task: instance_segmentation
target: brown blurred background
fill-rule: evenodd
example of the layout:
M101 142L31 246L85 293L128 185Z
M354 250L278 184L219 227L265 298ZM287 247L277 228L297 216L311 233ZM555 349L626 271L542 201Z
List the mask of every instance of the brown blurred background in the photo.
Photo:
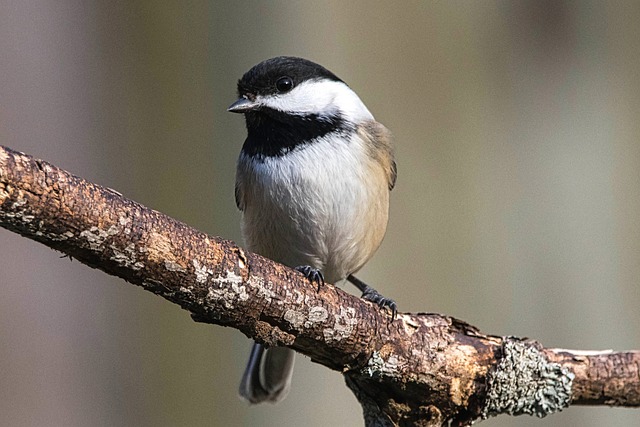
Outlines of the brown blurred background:
M351 85L381 122L395 132L399 182L393 193L390 225L383 247L360 275L408 311L435 311L457 316L490 333L534 337L548 346L585 349L640 349L640 114L640 2L573 2L551 1L491 2L318 2L0 0L0 143L34 155L213 234L240 241L239 218L233 199L235 161L245 135L243 119L224 111L235 98L235 82L249 67L266 58L283 54L304 56L328 67ZM193 323L187 312L147 292L67 259L40 245L0 229L0 425L17 426L361 426L360 408L338 375L299 357L291 395L282 404L250 407L236 397L236 390L251 342L237 331ZM499 417L482 423L488 426L627 426L640 424L640 411L575 407L545 419Z

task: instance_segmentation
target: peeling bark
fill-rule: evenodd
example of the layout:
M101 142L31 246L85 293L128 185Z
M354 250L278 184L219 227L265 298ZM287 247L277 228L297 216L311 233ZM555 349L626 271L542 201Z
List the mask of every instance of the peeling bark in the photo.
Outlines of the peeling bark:
M249 337L270 346L288 346L330 369L343 372L347 385L361 402L367 426L415 426L468 425L475 419L501 414L546 416L571 404L605 405L635 407L640 406L640 352L585 352L545 348L535 341L487 335L457 319L436 314L400 313L393 323L388 314L372 304L328 284L318 289L297 272L239 247L233 242L202 233L169 217L127 199L115 191L88 182L43 161L0 146L0 226L56 249L90 266L140 286L181 306L197 321L236 328Z

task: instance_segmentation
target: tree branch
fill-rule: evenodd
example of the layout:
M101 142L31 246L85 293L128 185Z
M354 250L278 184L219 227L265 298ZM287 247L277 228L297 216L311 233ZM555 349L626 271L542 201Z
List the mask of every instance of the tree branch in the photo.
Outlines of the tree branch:
M347 384L362 404L367 426L418 425L422 426L469 425L474 419L505 413L544 416L574 404L640 407L640 352L585 352L545 348L533 340L486 335L462 321L438 314L399 314L395 321L374 305L328 284L318 289L297 272L237 246L234 242L208 235L128 199L114 191L83 180L48 163L0 146L0 225L161 296L189 311L196 321L236 328L251 338L271 346L286 345L331 369L344 373Z

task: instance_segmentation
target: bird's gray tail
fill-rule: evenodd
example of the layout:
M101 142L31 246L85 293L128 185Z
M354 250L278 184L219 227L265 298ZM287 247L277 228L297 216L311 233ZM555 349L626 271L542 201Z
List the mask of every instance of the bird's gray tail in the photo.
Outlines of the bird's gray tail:
M275 403L285 398L289 391L294 364L294 351L285 347L277 347L265 348L262 344L254 343L251 352L250 357L239 388L239 393L242 398L253 404L267 401Z

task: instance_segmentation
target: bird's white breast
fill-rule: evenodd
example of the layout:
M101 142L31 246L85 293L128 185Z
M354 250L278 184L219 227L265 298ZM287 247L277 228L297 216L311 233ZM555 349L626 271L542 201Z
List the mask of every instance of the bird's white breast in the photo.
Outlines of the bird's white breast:
M355 272L371 257L382 241L387 224L389 195L386 176L380 165L369 156L362 140L355 134L347 141L326 137L297 148L282 156L257 159L241 154L238 167L239 184L244 195L243 233L249 249L290 266L309 265L322 270L328 282L336 282Z

